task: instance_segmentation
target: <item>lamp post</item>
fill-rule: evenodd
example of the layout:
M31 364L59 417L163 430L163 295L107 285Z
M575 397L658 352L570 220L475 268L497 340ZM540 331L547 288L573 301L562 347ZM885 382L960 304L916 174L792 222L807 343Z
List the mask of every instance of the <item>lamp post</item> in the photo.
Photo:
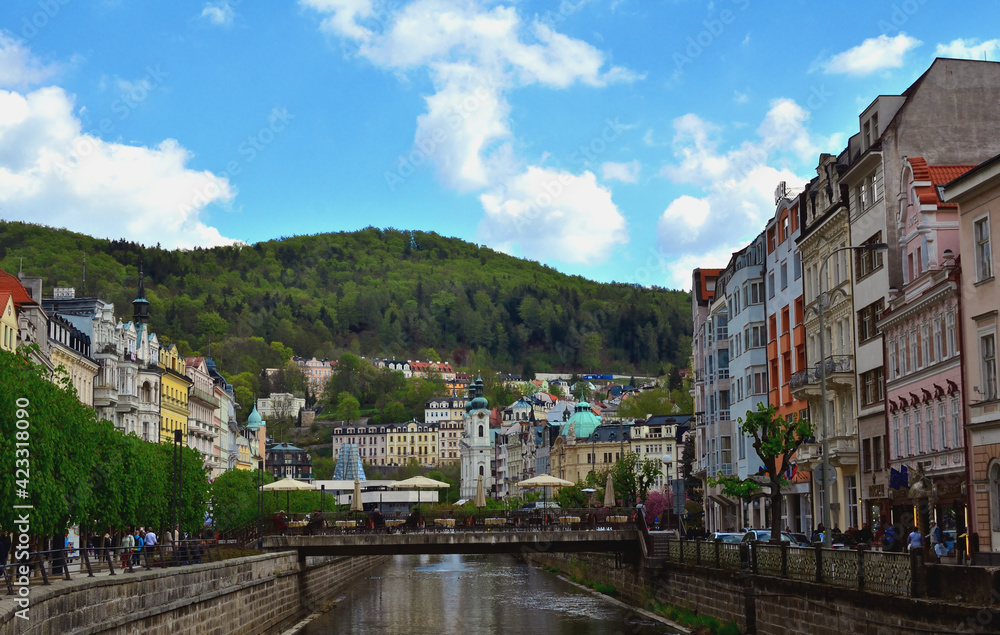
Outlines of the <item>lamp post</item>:
M672 456L668 453L661 456L661 461L664 467L666 473L667 489L670 493L668 509L663 510L666 513L672 513L673 509L676 505L676 503L673 499L674 496L672 482L673 481L669 466L672 464Z
M821 426L823 438L822 443L823 505L824 544L827 548L832 547L830 485L831 480L829 457L829 443L827 426L826 367L824 340L825 335L824 316L824 310L829 300L828 291L824 292L823 287L826 268L832 256L843 251L865 250L870 251L887 250L889 246L885 243L871 243L858 246L846 246L835 249L826 256L821 264L819 272L819 293L817 297L819 328L819 353L821 396Z

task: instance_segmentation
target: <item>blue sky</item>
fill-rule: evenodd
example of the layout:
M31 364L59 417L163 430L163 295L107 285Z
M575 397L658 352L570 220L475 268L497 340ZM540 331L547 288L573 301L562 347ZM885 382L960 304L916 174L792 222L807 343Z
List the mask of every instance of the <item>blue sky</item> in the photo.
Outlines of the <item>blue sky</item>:
M0 217L65 227L93 235L182 248L376 226L433 231L482 244L593 279L687 288L693 266L723 266L730 253L757 234L773 211L772 191L781 179L799 187L812 175L819 152L839 152L858 127L857 116L878 94L900 93L939 56L1000 59L995 3L909 0L894 3L719 0L713 2L612 0L536 2L301 0L297 2L8 0L0 14Z

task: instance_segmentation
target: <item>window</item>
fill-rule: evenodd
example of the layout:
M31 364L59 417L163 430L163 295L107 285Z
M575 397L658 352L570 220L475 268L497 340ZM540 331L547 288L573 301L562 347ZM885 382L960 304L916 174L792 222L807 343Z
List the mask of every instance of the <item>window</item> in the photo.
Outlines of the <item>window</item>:
M952 424L952 429L953 447L959 447L960 443L961 425L961 420L959 400L958 395L953 395L950 401Z
M955 314L950 312L946 314L946 342L947 348L941 358L952 356L957 354L956 332L955 321Z
M925 418L927 430L928 451L936 451L936 439L934 433L934 412L932 404L927 404L925 411Z
M923 454L922 439L922 419L921 410L918 405L913 414L914 428L914 447L917 454Z
M910 419L910 415L907 411L903 416L903 420L902 424L903 426L904 444L903 448L906 456L912 455L911 454Z
M793 254L793 276L796 281L801 277L802 273L802 266L801 253L797 251Z
M753 371L753 386L754 394L760 395L767 394L767 375L766 371Z
M862 406L869 406L876 403L880 403L884 398L884 369L880 367L862 374Z
M858 312L858 327L860 342L865 343L880 334L877 323L881 316L884 309L884 300L880 299L862 309Z
M767 287L768 285L768 294L772 299L775 295L775 276L774 272L768 273Z
M788 285L788 279L787 262L783 261L780 266L780 275L781 289L786 289Z
M858 503L857 480L856 475L849 475L845 478L847 489L846 494L847 498L848 527L858 527Z
M873 443L874 467L874 471L877 472L882 471L883 467L883 443L881 435L872 439Z
M993 277L991 255L989 218L988 216L974 222L974 228L976 271L976 281L979 282Z
M746 349L755 348L760 348L766 346L767 338L765 325L755 325L753 326L748 326L744 331L744 344Z
M996 349L996 333L989 333L980 336L979 344L981 363L981 380L983 384L981 392L985 400L992 400L997 399L997 372Z
M882 250L858 249L855 254L858 279L861 279L883 267L883 254ZM882 242L882 233L878 232L863 242L862 245L878 244Z
M939 445L940 449L948 449L949 446L947 440L946 428L947 430L946 405L942 399L938 404L937 410L938 412L938 421L939 439L940 443Z
M862 439L862 457L863 471L866 473L872 472L871 439Z

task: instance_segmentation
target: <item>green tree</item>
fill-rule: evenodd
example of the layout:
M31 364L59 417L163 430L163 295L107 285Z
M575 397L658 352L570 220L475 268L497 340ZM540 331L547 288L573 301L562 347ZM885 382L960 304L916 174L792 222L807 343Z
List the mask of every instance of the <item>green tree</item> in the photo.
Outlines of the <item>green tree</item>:
M633 393L623 400L618 409L618 415L625 418L644 419L649 415L665 415L676 414L680 411L668 392L660 388Z
M258 470L228 470L213 481L210 492L212 503L213 522L217 531L224 532L250 525L257 519L258 491ZM265 471L263 475L264 485L274 480L270 472Z
M645 500L649 489L655 482L656 478L661 472L659 462L647 457L642 459L636 453L629 451L619 458L611 468L612 477L615 490L616 498L620 498L626 506L632 505L641 500Z
M747 411L746 418L739 418L739 428L742 433L753 439L752 445L764 466L769 488L768 496L771 504L771 542L781 542L781 487L784 482L783 472L795 452L806 439L815 435L815 428L807 418L786 419L776 413L775 407L758 404L756 411ZM711 485L720 485L726 495L745 500L754 493L762 489L762 485L752 478L742 479L732 476L721 475L708 481Z
M360 418L360 405L357 399L349 393L345 392L341 392L339 396L337 407L336 414L338 420L347 422L349 424Z

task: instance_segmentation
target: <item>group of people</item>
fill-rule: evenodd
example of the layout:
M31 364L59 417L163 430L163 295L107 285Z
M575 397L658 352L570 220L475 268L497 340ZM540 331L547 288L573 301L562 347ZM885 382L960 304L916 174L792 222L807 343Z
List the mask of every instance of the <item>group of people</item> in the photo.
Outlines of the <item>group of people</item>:
M118 555L121 570L131 567L139 566L144 551L150 557L156 549L162 549L165 554L172 551L179 538L179 534L176 528L165 532L161 544L161 540L152 528L138 527L123 532L120 536L113 534L110 528L101 536L94 536L91 542L90 547L95 554L99 549L101 553L99 560L111 559Z

